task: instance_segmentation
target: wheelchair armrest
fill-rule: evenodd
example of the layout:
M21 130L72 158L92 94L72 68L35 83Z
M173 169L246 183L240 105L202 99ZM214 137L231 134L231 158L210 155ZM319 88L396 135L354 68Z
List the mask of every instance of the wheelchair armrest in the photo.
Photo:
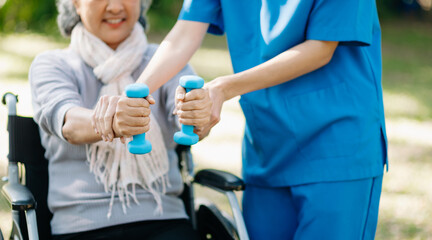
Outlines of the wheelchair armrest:
M244 190L245 186L243 180L236 176L230 173L223 171L212 169L206 169L198 172L195 176L194 182L207 186L218 189L226 191Z
M28 190L28 188L20 184L16 183L6 183L2 188L2 192L6 199L11 205L13 210L23 210L35 209L36 207L36 202L34 198L32 193Z

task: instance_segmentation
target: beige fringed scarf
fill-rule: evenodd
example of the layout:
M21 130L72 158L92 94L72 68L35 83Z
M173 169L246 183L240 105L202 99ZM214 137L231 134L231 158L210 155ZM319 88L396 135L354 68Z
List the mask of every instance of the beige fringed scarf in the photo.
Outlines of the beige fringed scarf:
M87 146L87 158L90 164L90 171L95 174L97 180L103 184L106 192L112 192L107 217L110 218L115 197L117 193L125 214L126 206L130 206L130 197L139 205L136 195L136 184L152 194L157 204L154 214L162 214L162 206L160 194L164 194L168 183L167 174L169 167L167 152L159 126L155 118L151 115L150 130L145 136L152 144L153 149L151 153L143 155L134 155L129 153L126 146L118 139L114 139L113 143L100 141ZM115 51L108 46L101 40L89 32L79 23L73 30L71 36L71 48L79 54L87 64L94 68L93 71L97 78L104 83L99 96L108 95L122 95L125 86L134 82L131 76L132 72L137 68L143 59L143 55L147 47L147 40L141 25L137 23L129 37L122 42Z

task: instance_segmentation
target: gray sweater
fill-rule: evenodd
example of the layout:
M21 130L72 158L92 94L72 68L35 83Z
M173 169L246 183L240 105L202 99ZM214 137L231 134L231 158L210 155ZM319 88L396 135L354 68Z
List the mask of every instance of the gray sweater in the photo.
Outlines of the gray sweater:
M162 196L163 215L153 215L156 203L151 194L142 189L137 190L138 205L132 201L130 206L127 210L127 214L123 213L120 201L116 198L113 206L111 219L107 219L110 197L110 193L105 192L102 184L96 182L94 174L90 173L85 151L85 145L73 145L67 142L62 135L62 126L65 114L71 107L79 106L91 109L95 106L102 84L94 75L91 67L86 64L76 53L69 49L46 52L37 56L30 67L29 78L31 87L35 121L39 124L42 142L46 150L45 156L49 161L49 182L48 205L53 217L51 224L53 234L61 234L91 230L114 225L146 220L154 220L187 218L182 201L177 197L182 191L183 186L177 163L178 160L174 150L176 145L173 141L173 134L178 131L177 118L173 115L175 90L178 85L178 78L183 75L193 74L192 68L187 67L153 94L157 103L151 107L152 112L160 125L168 151L170 166L168 176L170 184L165 195ZM140 65L132 74L133 78L137 79L158 47L152 44L148 48Z

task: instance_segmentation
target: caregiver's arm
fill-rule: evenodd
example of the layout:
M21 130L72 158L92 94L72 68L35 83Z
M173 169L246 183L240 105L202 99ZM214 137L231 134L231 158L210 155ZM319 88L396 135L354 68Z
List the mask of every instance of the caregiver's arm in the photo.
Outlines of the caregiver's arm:
M223 99L227 100L233 97L257 90L274 86L291 80L320 68L329 63L338 44L338 42L307 40L306 41L253 68L236 74L220 77L207 84L207 87L216 89L223 94Z
M193 55L200 46L210 24L205 23L181 20L179 20L162 42L158 48L158 49L145 69L137 81L148 85L151 93L167 82L183 69Z
M339 42L320 41L314 40L306 40L306 41L253 68L231 75L219 77L208 83L203 87L208 89L213 104L211 122L201 131L208 132L220 119L220 115L223 102L234 97L257 90L274 86L286 82L313 71L329 63Z

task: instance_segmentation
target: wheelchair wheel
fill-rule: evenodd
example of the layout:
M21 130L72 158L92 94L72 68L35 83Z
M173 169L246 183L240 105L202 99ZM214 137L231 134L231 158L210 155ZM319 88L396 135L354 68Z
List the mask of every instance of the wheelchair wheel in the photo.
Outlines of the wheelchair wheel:
M199 204L198 209L196 213L197 219L197 226L200 237L200 239L217 240L233 240L238 239L237 232L232 221L226 216L212 203L207 202L203 202Z

